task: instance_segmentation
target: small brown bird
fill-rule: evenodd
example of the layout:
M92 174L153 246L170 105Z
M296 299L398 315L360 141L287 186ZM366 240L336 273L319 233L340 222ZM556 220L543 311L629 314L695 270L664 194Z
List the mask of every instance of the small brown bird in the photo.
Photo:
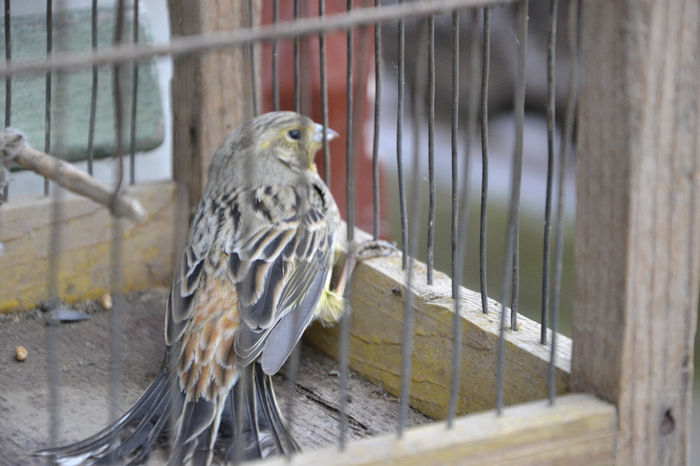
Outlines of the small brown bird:
M130 410L109 427L82 442L38 452L60 464L135 463L145 461L155 440L170 428L171 463L211 464L215 453L224 460L247 459L292 452L299 448L283 424L269 377L279 370L312 320L318 319L326 325L337 322L343 311L343 299L329 288L340 216L333 197L317 173L313 158L323 141L323 127L304 116L290 112L276 112L259 116L235 129L214 156L209 171L207 185L194 217L185 249L170 292L165 319L166 356L160 374ZM333 140L338 134L326 129L326 137Z

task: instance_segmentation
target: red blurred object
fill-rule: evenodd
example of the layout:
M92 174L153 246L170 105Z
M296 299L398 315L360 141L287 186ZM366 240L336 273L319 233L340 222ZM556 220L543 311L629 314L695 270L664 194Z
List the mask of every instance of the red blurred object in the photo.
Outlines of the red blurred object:
M355 216L356 226L372 233L373 217L373 203L371 158L371 127L366 124L372 120L374 87L368 92L367 86L370 76L374 77L374 47L373 28L356 28L353 37L354 109L353 126L354 150L356 155ZM346 157L345 153L347 130L347 36L345 31L326 33L326 70L328 94L329 126L341 135L330 144L331 178L329 183L342 215L346 217ZM318 36L300 37L300 65L301 85L300 112L309 116L317 122L322 122L320 57ZM289 39L278 42L278 67L280 102L280 110L294 110L294 39ZM274 111L272 44L263 44L260 65L262 80L262 112ZM279 1L279 22L288 22L294 19L293 1ZM300 0L300 17L318 16L318 1ZM327 0L325 13L329 15L346 11L346 0ZM262 9L262 24L273 23L273 1L264 1ZM323 151L319 151L316 159L320 175L324 173ZM380 216L384 210L381 204L382 194L381 171L380 167ZM382 225L381 234L385 237L388 233Z

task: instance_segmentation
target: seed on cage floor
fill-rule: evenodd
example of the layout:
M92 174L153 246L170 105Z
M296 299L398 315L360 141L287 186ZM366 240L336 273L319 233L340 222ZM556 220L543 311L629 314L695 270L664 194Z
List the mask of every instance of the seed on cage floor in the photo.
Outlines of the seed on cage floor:
M16 347L16 349L15 356L17 361L22 362L26 360L28 356L28 352L26 348L24 346L20 345Z
M111 310L113 307L113 300L112 296L108 293L106 293L102 295L101 299L101 303L102 307L106 310Z

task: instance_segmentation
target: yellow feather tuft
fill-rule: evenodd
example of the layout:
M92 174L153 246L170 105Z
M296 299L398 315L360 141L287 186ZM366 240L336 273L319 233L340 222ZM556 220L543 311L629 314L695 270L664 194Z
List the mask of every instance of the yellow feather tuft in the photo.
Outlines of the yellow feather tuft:
M342 296L339 295L330 290L325 289L320 299L315 311L315 318L325 327L329 327L334 325L339 322L346 307L346 303Z

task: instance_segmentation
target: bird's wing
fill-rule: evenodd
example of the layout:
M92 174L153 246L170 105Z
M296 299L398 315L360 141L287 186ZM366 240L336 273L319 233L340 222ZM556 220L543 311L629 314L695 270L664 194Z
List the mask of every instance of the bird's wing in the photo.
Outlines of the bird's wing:
M265 187L207 199L200 204L181 263L169 295L165 327L170 364L176 367L180 388L185 396L185 405L177 427L179 441L187 445L210 425L218 425L220 413L218 395L228 391L239 377L238 368L248 365L261 355L263 370L267 373L276 372L286 359L311 319L329 277L337 219L335 205L327 192L308 186Z
M236 318L229 325L237 324L235 340L235 353L241 365L247 365L264 352L263 365L267 373L274 373L286 359L311 319L329 277L337 223L337 211L330 194L324 186L312 184L267 186L216 197L211 196L199 206L185 252L171 290L166 319L166 343L185 351L183 340L187 329L191 334L195 320L201 329L204 320L221 319L220 313L234 311ZM229 309L214 309L213 304L223 305L228 301ZM202 346L222 343L201 341ZM219 335L214 331L208 338Z
M246 250L231 253L233 281L237 281L240 300L241 319L247 324L241 327L236 338L235 349L240 362L245 365L256 359L262 353L263 368L268 375L276 372L286 359L313 316L313 312L320 298L329 276L337 221L335 207L326 189L313 186L297 186L288 191L280 192L280 204L290 203L293 207L287 211L280 222L267 226L266 230L255 235L263 240L254 241L253 254L248 255ZM239 281L242 265L246 261L248 265L248 273Z

